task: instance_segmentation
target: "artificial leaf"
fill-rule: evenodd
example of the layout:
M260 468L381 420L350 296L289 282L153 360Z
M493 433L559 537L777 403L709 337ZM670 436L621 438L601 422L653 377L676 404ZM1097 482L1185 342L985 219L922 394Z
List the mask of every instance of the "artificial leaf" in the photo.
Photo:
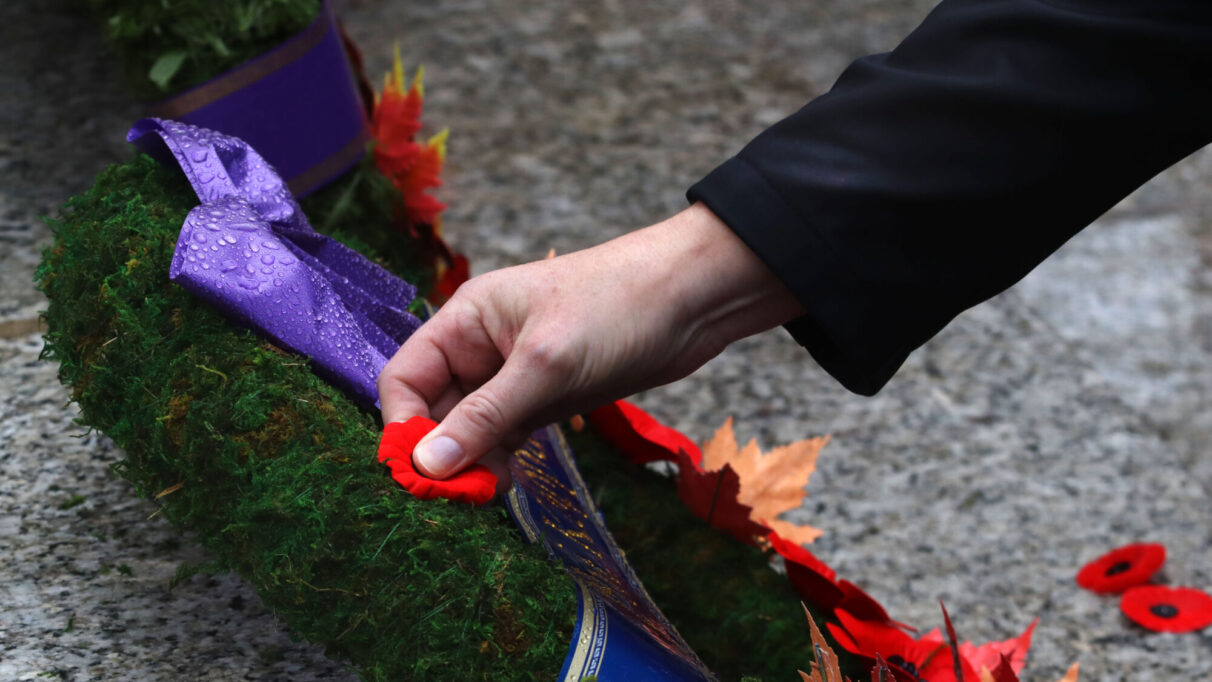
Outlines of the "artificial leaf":
M805 488L814 469L820 452L830 437L810 438L777 448L763 455L755 440L751 440L743 449L738 447L730 417L703 448L702 468L709 471L719 470L728 464L741 480L739 503L752 507L755 520L768 526L782 537L798 544L810 543L824 533L819 529L778 519L780 513L801 507L806 492Z
M804 682L839 682L845 679L841 673L837 655L829 645L815 623L806 605L802 605L810 627L810 638L813 646L814 660L811 664L809 673L798 671Z
M1003 655L999 663L992 671L988 668L982 668L980 675L980 682L1019 682L1019 678L1015 673L1012 667L1010 660Z
M446 153L447 130L443 130L423 144L415 139L421 128L421 116L424 102L423 67L418 69L410 84L405 80L398 46L395 51L392 72L385 77L383 89L375 102L371 122L371 131L375 141L373 152L375 166L401 192L404 220L414 237L436 243L431 247L449 268L456 265L441 237L441 212L446 206L426 192L442 184L440 176Z
M1058 682L1078 682L1079 676L1079 663L1075 662L1068 670L1064 677Z
M980 677L969 663L960 656L961 674L957 677L951 656L947 655L949 647L936 630L916 640L892 624L861 620L842 610L835 610L835 616L841 625L827 624L830 632L842 647L852 653L873 660L878 655L884 657L897 680L929 680L933 682L976 682Z
M697 516L712 526L728 532L741 541L753 544L755 537L761 537L771 533L769 528L752 520L752 507L739 502L740 479L728 464L718 471L705 471L698 466L689 454L680 449L675 456L674 462L679 469L678 491L683 503Z

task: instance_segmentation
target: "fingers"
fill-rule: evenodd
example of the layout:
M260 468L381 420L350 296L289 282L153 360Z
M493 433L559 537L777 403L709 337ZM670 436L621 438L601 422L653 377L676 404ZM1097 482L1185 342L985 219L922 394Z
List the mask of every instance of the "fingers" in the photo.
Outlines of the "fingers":
M519 428L529 419L540 413L563 393L561 374L549 363L538 364L524 352L510 356L499 373L461 400L445 417L440 424L421 441L414 452L414 461L418 469L427 476L444 478L456 473L502 443L516 439Z
M381 373L378 382L381 411L384 422L405 421L414 415L440 419L473 387L485 382L501 367L503 360L491 337L483 327L479 313L473 306L452 301L412 335L393 357Z
M377 378L381 412L384 423L402 422L414 416L432 417L429 405L444 395L451 382L451 374L443 350L435 343L431 334L425 334L423 326L400 348Z

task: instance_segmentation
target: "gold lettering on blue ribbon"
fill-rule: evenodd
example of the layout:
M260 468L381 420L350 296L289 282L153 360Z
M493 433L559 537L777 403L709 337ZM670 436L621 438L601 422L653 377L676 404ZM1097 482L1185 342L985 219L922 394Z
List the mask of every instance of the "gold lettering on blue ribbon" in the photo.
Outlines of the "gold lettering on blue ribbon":
M566 569L582 591L581 633L573 646L569 681L591 674L586 667L594 657L592 643L597 641L593 621L601 617L601 648L605 646L605 614L597 614L607 605L630 623L644 631L652 641L678 658L705 672L706 668L651 600L604 524L577 470L563 435L557 427L549 426L516 450L511 463L515 486L506 499L515 519L529 539L540 538L550 551L564 563Z

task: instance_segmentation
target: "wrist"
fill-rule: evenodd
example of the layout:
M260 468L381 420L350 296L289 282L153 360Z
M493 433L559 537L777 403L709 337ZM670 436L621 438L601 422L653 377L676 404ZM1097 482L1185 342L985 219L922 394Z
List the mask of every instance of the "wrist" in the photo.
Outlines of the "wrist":
M676 323L694 335L711 339L721 347L739 339L785 323L805 313L804 308L774 273L731 229L702 203L698 203L641 233L651 231L653 253L659 258L660 289L670 295L667 303L675 313Z

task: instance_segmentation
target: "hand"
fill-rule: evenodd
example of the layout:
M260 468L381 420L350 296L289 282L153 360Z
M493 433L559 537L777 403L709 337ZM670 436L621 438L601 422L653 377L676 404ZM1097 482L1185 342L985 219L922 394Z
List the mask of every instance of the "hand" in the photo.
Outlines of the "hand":
M707 207L697 204L670 219L584 251L488 273L470 280L400 348L377 379L384 422L403 421L418 414L441 422L417 447L413 459L422 474L443 479L492 451L521 444L532 430L635 392L682 378L722 351L732 341L791 320L804 310L766 267Z

